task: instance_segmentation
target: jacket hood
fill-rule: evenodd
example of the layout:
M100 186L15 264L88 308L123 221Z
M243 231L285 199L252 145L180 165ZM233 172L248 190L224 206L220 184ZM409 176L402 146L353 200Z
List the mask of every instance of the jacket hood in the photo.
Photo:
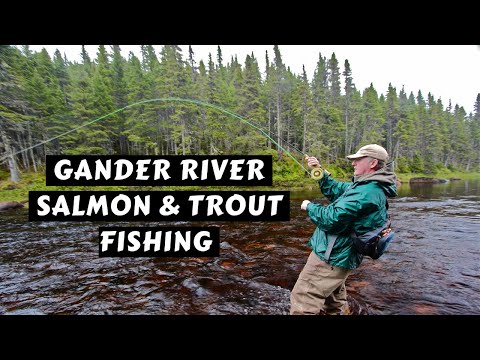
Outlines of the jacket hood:
M387 197L395 197L397 194L396 187L397 177L393 169L393 161L388 163L382 168L372 173L367 174L353 177L353 183L360 182L373 181L377 181L382 189L385 193Z

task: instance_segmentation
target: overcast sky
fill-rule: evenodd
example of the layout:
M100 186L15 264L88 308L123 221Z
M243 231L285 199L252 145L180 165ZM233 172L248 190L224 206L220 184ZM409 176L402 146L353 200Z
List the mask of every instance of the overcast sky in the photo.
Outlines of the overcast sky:
M300 74L304 64L309 80L312 78L320 53L328 59L335 53L342 73L344 69L344 61L348 59L352 72L353 80L357 88L362 91L372 83L379 94L386 94L390 82L397 90L397 95L403 85L408 97L411 91L416 96L420 89L425 99L429 91L437 101L440 97L445 108L449 102L463 106L467 113L472 112L477 95L480 91L480 47L476 45L279 45L283 61L295 74ZM273 45L221 45L224 64L230 61L232 56L237 55L238 61L244 65L246 55L253 52L263 73L265 66L265 51L268 51L270 61L273 61ZM81 45L32 45L31 51L40 51L44 46L52 56L57 47L71 61L80 61ZM192 45L197 63L203 59L207 63L209 52L216 62L217 45ZM120 45L123 54L126 59L131 50L140 58L140 45ZM87 45L86 49L93 60L96 56L98 45ZM185 59L188 55L188 45L180 45ZM159 51L162 46L154 46Z

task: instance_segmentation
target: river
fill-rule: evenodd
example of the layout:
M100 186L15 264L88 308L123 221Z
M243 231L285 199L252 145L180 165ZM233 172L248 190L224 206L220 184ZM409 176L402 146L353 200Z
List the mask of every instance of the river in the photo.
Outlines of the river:
M289 310L289 295L310 251L306 244L315 227L299 207L304 199L328 204L314 185L312 191L291 192L291 220L284 222L247 222L157 223L28 222L28 211L23 209L0 212L0 314L143 314L150 315L173 314L256 314L287 315ZM390 201L390 212L396 236L385 254L378 260L365 259L360 267L347 279L348 302L354 314L384 315L447 314L480 314L480 179L433 185L401 186L398 197ZM115 226L220 226L220 256L213 258L99 258L98 226Z

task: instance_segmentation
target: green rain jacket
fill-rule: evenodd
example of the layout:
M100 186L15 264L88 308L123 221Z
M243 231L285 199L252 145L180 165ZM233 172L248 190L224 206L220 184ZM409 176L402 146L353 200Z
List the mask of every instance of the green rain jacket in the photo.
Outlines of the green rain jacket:
M378 170L374 173L354 177L352 182L340 182L333 179L325 171L323 178L319 180L320 191L332 202L327 206L310 202L306 209L311 221L318 226L307 244L321 259L325 260L324 255L328 245L327 234L338 234L328 262L331 265L348 269L355 269L360 265L363 259L363 255L357 253L353 245L353 241L350 236L352 229L359 235L375 229L383 225L388 217L386 205L387 197L397 196L396 187L396 176L390 163L383 168Z

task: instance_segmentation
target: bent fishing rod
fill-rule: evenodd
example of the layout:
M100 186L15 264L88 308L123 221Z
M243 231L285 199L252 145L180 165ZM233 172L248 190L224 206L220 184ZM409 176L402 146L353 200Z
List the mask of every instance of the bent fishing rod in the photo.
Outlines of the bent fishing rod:
M75 128L26 148L20 150L11 154L0 157L0 163L4 162L9 158L42 145L44 145L52 141L83 128L93 124L108 117L132 107L142 104L161 101L166 101L189 103L212 108L227 114L247 124L257 130L276 145L283 151L306 172L310 174L313 179L318 180L322 178L324 173L324 169L319 164L313 167L311 172L306 168L288 151L270 136L268 133L273 135L271 131L265 128L259 124L245 118L233 112L215 105L196 100L177 98L156 98L137 102L118 109L110 113L93 120L85 123ZM305 159L309 156L284 139L280 139L291 148L303 155Z

